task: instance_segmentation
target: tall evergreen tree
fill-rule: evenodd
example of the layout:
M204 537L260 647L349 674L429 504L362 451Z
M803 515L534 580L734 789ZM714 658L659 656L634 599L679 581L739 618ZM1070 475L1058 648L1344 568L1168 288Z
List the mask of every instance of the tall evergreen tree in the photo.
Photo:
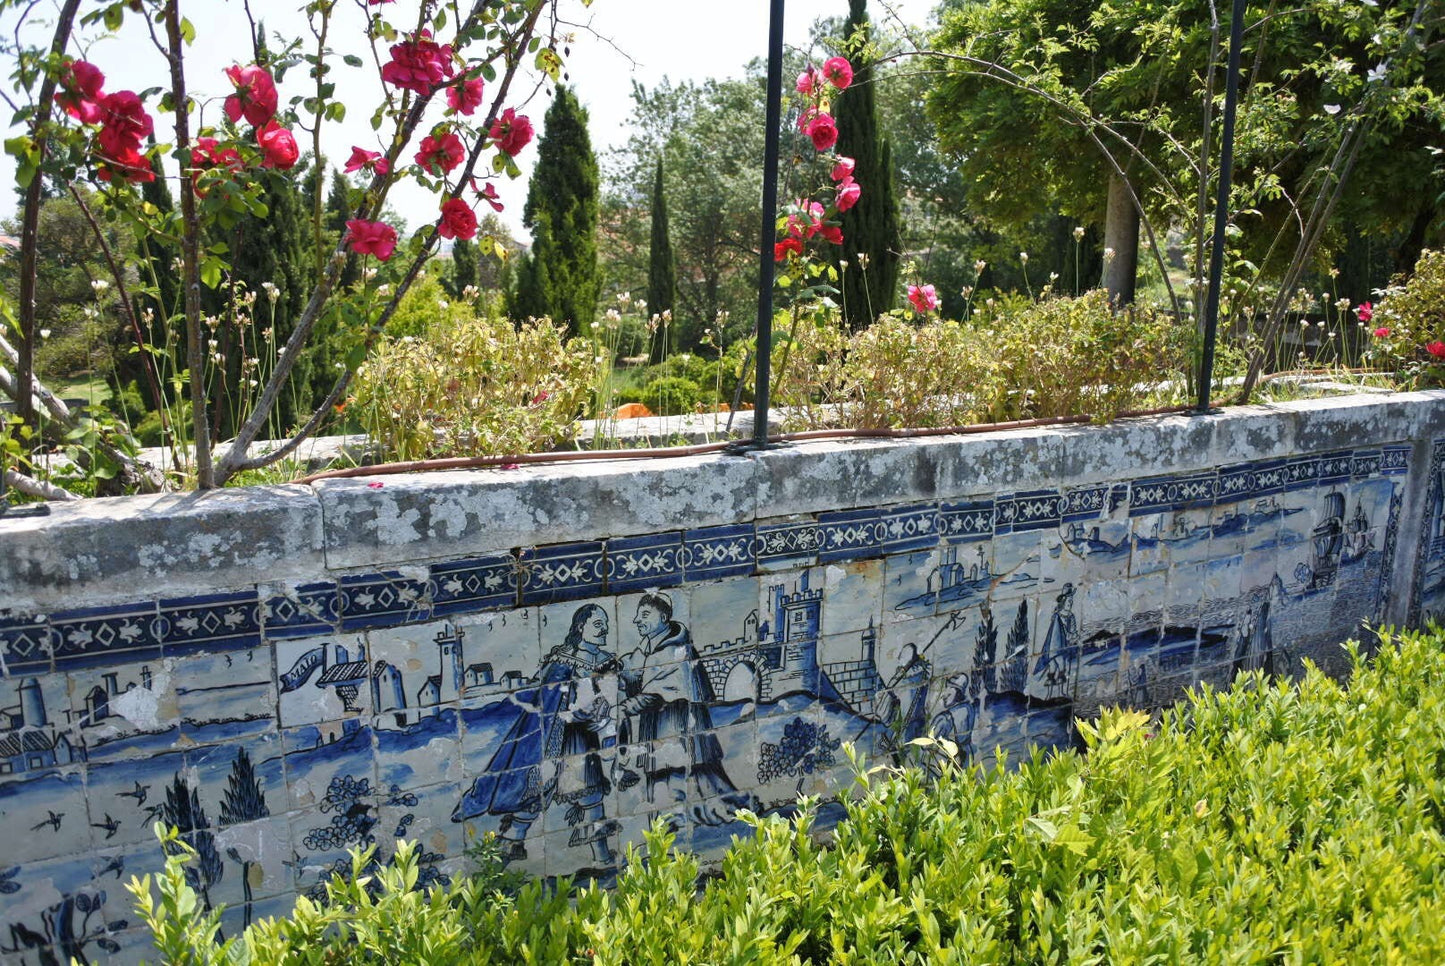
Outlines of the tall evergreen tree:
M530 185L522 223L533 232L533 245L526 266L518 267L517 316L549 316L574 334L585 329L595 318L599 289L596 236L598 221L599 172L587 129L587 114L570 88L558 87L546 116L545 132L539 143L537 164Z
M844 241L835 258L852 261L842 276L845 319L853 330L870 325L878 314L891 310L896 300L901 248L890 144L880 133L875 98L876 69L866 53L871 27L864 0L850 0L850 12L844 28L842 49L854 68L853 83L835 97L833 106L839 133L835 153L855 159L854 178L863 187L859 201L840 218ZM857 254L866 255L866 270L860 271Z
M674 253L670 238L668 213L664 191L662 159L657 160L652 197L650 252L647 297L649 313L659 314L674 309L676 282L676 273ZM663 346L660 339L653 349L654 360L658 362L670 347ZM675 325L664 331L673 331Z
M352 216L348 195L350 185L345 175L338 171L333 170L331 185L326 201L323 222L325 229L333 235L329 241L332 245L346 230L346 223ZM340 289L347 289L361 278L360 257L353 252L349 252L337 284Z
M479 254L477 245L469 239L457 238L454 242L451 255L451 268L448 289L453 298L461 299L466 288L479 286Z

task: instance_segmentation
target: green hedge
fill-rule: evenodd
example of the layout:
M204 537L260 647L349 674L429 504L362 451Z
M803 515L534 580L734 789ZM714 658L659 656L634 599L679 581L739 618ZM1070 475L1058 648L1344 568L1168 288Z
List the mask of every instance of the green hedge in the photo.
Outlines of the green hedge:
M1243 675L1229 692L1202 691L1157 719L1129 710L1110 712L1083 728L1087 753L1037 754L1015 768L954 767L942 742L919 746L930 767L861 773L843 821L825 844L815 841L806 821L758 820L751 837L736 843L701 890L694 857L669 853L667 834L649 838L649 863L636 856L613 891L587 890L570 900L533 882L511 896L474 879L427 895L410 891L416 872L413 850L405 849L372 887L337 880L327 907L302 902L292 919L255 925L225 952L211 952L208 921L197 918L178 862L168 871L162 896L168 915L145 908L167 961L278 963L1104 963L1445 963L1445 655L1440 634L1387 635L1377 657L1360 659L1348 689L1313 670L1297 683L1271 683ZM150 882L136 884L149 902Z

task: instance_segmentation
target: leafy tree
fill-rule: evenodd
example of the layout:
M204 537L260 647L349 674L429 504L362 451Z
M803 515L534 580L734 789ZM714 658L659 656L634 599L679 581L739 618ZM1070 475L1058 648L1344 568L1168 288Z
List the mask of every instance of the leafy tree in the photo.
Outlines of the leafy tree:
M663 178L663 162L658 158L652 198L650 252L647 298L648 309L653 315L671 311L674 306L676 286L676 265L671 241L669 235L669 224ZM658 343L655 359L660 359L666 348Z
M856 205L840 217L844 241L836 261L852 261L841 277L844 316L852 330L864 328L893 307L897 293L901 245L890 142L879 128L875 94L878 76L867 48L871 29L865 0L850 0L850 12L843 28L842 51L854 68L854 82L834 98L834 109L839 131L836 153L855 160L854 177L864 189ZM867 270L858 272L858 254L866 257Z
M1156 224L1184 226L1194 236L1187 250L1196 279L1202 275L1213 172L1207 160L1216 152L1228 10L1199 0L1164 6L1134 0L1097 7L1070 0L946 0L936 46L947 74L928 97L945 148L956 154L973 184L972 205L1001 222L1017 225L1052 207L1087 224L1104 223L1104 244L1117 251L1107 280L1112 293L1123 295L1135 276L1128 249L1137 238L1135 197ZM1396 183L1429 183L1440 175L1428 148L1439 136L1440 53L1432 43L1437 18L1409 23L1430 4L1392 0L1368 5L1311 0L1285 9L1258 4L1248 10L1237 134L1231 242L1241 256L1275 278L1294 273L1314 250L1307 210L1314 197L1327 197L1353 165L1372 174L1340 195L1334 221L1370 234L1434 225L1414 232L1423 239L1438 229L1435 189L1399 199Z
M597 241L599 174L587 129L587 113L569 87L558 87L546 116L545 132L539 143L537 165L530 184L522 222L533 232L533 246L519 272L513 318L549 316L574 334L587 328L595 317L599 292Z

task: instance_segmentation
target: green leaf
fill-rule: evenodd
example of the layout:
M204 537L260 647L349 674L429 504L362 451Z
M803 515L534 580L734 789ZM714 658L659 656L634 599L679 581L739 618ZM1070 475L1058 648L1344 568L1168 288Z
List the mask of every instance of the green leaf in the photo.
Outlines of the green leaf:
M183 42L186 46L190 46L194 43L196 32L192 23L186 18L182 17L180 21L180 32Z
M342 61L348 66L358 68L363 66L363 61L360 56L353 54L345 54Z

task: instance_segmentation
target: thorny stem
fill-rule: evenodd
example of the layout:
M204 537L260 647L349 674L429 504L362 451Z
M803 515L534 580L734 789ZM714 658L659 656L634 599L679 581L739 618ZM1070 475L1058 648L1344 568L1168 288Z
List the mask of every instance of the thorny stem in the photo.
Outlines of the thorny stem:
M38 247L38 224L42 197L43 175L37 171L25 189L22 211L19 295L19 359L16 364L17 394L15 400L22 423L35 425L37 416L32 401L32 387L34 380L35 317ZM43 160L48 144L48 128L52 111L56 79L48 70L41 81L32 129L39 157ZM50 51L51 58L59 58L68 46L71 30L79 5L79 0L66 0L59 13Z
M201 334L201 282L199 270L200 223L196 207L191 171L188 166L190 147L189 120L189 104L186 92L179 8L179 0L168 0L163 11L167 40L166 55L170 66L172 103L176 138L175 152L180 161L180 198L182 214L182 276L193 433L198 489L209 489L219 485L213 466L205 394Z
M179 462L164 400L154 368L154 360L149 352L125 282L125 274L104 236L104 232L75 186L71 184L70 193L87 221L107 263L112 278L117 288L117 293L137 348L156 412L160 415L164 437L171 441L173 463L178 466Z

